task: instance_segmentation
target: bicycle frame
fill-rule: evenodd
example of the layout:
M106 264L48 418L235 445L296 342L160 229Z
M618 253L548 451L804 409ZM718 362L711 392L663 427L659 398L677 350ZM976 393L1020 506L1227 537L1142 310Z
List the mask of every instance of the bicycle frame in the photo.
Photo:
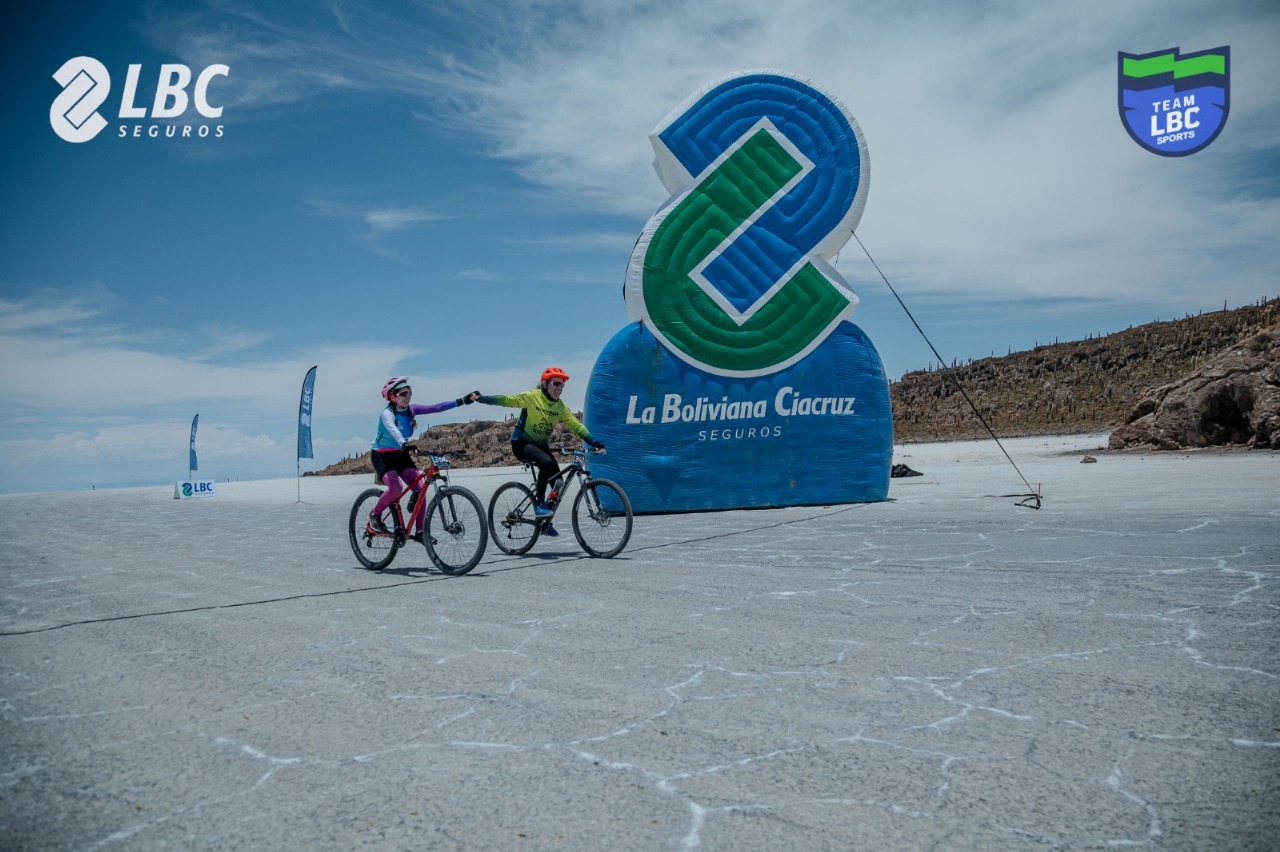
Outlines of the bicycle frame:
M556 512L567 508L575 538L590 556L609 558L622 551L630 537L633 513L624 491L613 481L592 477L586 462L586 446L572 450L572 462L560 471L543 497L553 512L539 516L536 506L539 471L537 464L525 465L532 477L532 487L520 481L512 481L499 486L490 499L487 516L490 538L505 554L519 556L527 552L542 534L558 535L551 523ZM580 486L572 501L568 499L575 480ZM563 447L555 452L560 455L569 454Z
M572 485L576 480L581 479L586 483L591 481L590 471L587 467L585 450L581 447L568 452L562 447L557 452L561 455L572 454L572 460L570 464L559 472L547 486L552 489L546 498L551 499L552 493L557 504L565 502ZM536 493L538 474L537 466L531 463L525 463L532 476L532 483ZM554 487L558 479L560 487Z
M387 498L388 489L371 487L356 497L348 519L348 535L355 555L364 567L380 571L391 563L399 549L412 539L424 544L433 563L445 574L458 575L470 572L483 556L487 543L487 519L482 504L470 489L450 484L448 458L443 453L429 455L427 467L407 477L403 488L386 506L376 526L368 520L375 506ZM407 512L401 505L407 494L412 504Z
M417 478L406 484L402 492L394 501L391 506L398 525L406 537L413 535L415 529L420 530L426 529L424 523L426 507L430 500L429 491L437 491L449 485L448 471L449 462L446 456L428 455L428 467L419 471ZM407 495L413 495L413 487L425 479L426 483L422 485L418 499L414 504L406 525L401 503Z

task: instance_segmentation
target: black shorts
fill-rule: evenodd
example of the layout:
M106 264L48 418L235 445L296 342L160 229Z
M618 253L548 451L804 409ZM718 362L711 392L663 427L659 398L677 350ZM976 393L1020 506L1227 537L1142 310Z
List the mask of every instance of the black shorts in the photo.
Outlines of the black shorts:
M408 451L398 449L383 451L375 450L371 452L371 460L378 478L380 482L387 472L398 472L408 469L417 469Z
M524 439L512 441L512 453L519 461L535 464L541 468L552 467L558 470L558 466L549 448L542 444Z

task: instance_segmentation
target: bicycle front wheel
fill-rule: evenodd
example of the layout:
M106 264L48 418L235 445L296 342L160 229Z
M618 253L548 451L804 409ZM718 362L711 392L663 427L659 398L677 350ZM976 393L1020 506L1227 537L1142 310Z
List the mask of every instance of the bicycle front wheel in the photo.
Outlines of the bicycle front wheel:
M534 515L535 502L532 492L525 486L516 482L509 482L500 487L491 498L488 510L488 519L490 534L498 548L509 555L522 555L532 548L540 534L540 526Z
M373 570L382 570L392 562L401 543L393 532L385 533L371 532L368 527L368 518L374 507L383 494L383 490L374 488L366 490L358 496L352 507L349 518L349 537L352 548L359 562L366 568ZM394 530L394 520L389 506L382 514L382 518L388 530Z
M607 479L594 479L584 485L574 501L572 519L574 533L581 547L590 555L601 558L610 558L621 552L628 542L632 531L633 519L632 509L628 499L620 486Z
M442 572L452 575L466 574L478 564L485 551L488 539L483 507L479 499L468 489L454 486L440 489L432 499L426 510L423 542L432 561Z

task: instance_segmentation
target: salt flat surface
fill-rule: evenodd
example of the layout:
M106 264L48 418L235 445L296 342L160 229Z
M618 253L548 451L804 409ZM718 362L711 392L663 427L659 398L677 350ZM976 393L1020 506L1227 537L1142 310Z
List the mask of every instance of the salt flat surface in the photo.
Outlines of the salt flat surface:
M171 487L0 497L0 849L401 849L1275 849L1280 832L1280 486L1280 453L1106 454L1080 461L1104 436L1005 441L1028 480L1044 489L1042 511L1015 506L1022 484L993 442L904 446L896 457L925 475L893 481L888 503L639 517L629 548L616 560L585 559L568 528L521 559L491 549L473 575L445 578L413 544L382 574L360 569L345 539L348 507L371 477L311 478L284 481L220 483L214 499L173 501ZM455 473L485 501L517 468Z

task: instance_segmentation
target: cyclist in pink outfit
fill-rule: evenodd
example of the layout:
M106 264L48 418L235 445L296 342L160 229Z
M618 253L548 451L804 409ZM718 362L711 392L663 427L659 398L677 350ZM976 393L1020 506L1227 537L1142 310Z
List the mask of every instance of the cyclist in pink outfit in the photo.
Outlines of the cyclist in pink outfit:
M383 511L402 495L406 483L413 483L414 493L410 503L418 498L423 482L415 482L419 472L408 451L408 440L414 433L417 415L440 413L473 402L480 396L477 390L463 397L428 405L411 405L412 390L407 377L396 376L384 383L381 394L388 403L380 415L377 434L372 445L371 459L379 480L388 487L376 504L368 520L369 530L382 533L388 532L381 518Z

